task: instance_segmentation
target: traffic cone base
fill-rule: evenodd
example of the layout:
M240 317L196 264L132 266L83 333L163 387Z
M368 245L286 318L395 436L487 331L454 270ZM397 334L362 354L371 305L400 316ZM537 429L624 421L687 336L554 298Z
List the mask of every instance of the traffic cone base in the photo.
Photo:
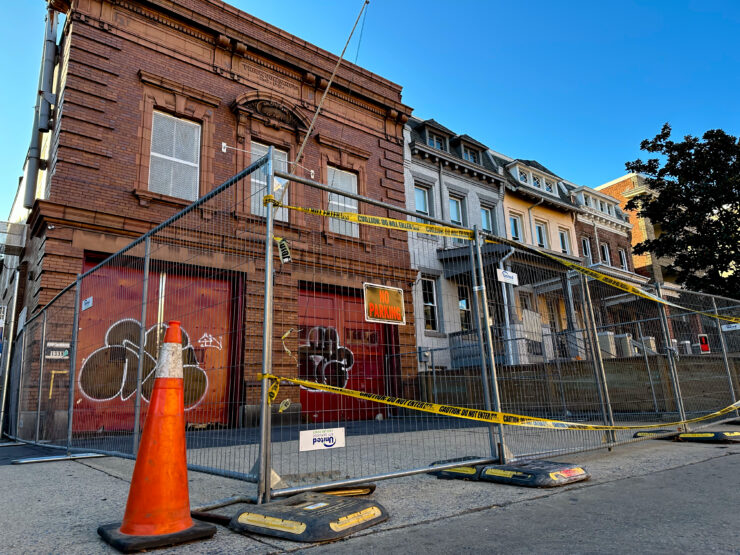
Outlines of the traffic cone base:
M123 553L132 553L149 549L171 546L198 540L211 538L216 532L216 527L210 524L194 521L193 526L175 533L150 536L137 536L120 533L120 523L100 526L97 531L104 541Z
M186 457L184 402L182 371L181 336L179 322L171 321L160 349L155 374L155 381L137 456L125 511L122 523L99 526L98 533L105 541L120 551L127 553L158 547L164 547L212 537L217 530L214 526L193 521L190 515Z

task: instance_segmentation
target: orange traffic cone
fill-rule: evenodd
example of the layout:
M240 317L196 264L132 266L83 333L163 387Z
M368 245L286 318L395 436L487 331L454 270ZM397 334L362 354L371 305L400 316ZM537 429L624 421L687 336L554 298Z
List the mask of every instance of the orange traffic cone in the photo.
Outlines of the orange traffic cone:
M155 372L155 381L134 470L124 517L122 523L100 526L97 531L105 541L120 551L127 553L148 549L173 545L212 537L216 531L215 526L192 521L190 513L186 458L183 376L180 321L170 321L159 354Z

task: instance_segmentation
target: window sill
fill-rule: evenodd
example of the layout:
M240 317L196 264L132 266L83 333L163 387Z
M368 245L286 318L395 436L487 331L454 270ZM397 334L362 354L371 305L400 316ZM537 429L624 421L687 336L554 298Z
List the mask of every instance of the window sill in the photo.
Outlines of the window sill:
M442 332L431 330L426 330L425 328L424 332L424 336L426 337L439 338L443 338L441 339L447 338L447 334Z
M136 188L131 192L138 200L140 206L147 207L153 202L183 208L188 206L194 202L189 200L162 194L156 193L150 191Z

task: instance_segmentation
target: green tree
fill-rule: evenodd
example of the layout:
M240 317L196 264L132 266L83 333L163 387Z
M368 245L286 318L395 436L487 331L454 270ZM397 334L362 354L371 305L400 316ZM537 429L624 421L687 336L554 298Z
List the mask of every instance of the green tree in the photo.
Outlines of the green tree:
M637 210L639 216L648 218L657 227L655 239L641 242L633 248L636 254L651 254L672 259L669 269L675 273L678 282L687 288L736 298L740 297L740 140L720 130L707 130L701 139L688 135L680 142L671 141L671 127L667 122L654 138L642 141L640 149L659 156L645 161L638 159L626 164L626 170L644 175L648 192L633 198L625 207L629 210Z

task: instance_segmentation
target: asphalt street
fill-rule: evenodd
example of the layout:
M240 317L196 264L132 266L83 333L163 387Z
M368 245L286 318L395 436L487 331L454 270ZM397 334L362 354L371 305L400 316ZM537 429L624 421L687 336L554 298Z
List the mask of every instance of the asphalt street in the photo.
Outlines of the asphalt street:
M424 474L379 482L373 496L390 514L389 520L336 543L316 545L296 543L265 536L239 535L220 526L214 539L160 551L179 554L268 553L453 553L740 553L740 520L738 509L740 485L740 445L686 444L653 440L560 458L584 467L592 476L591 480L555 489L530 489L490 483L440 480ZM122 520L134 461L106 458L24 465L0 465L0 553L115 553L96 534L97 526ZM255 495L254 484L193 472L188 475L192 507L236 494ZM21 456L39 455L39 448L0 446L3 462L9 461L17 451ZM232 505L220 511L232 516L241 507Z

